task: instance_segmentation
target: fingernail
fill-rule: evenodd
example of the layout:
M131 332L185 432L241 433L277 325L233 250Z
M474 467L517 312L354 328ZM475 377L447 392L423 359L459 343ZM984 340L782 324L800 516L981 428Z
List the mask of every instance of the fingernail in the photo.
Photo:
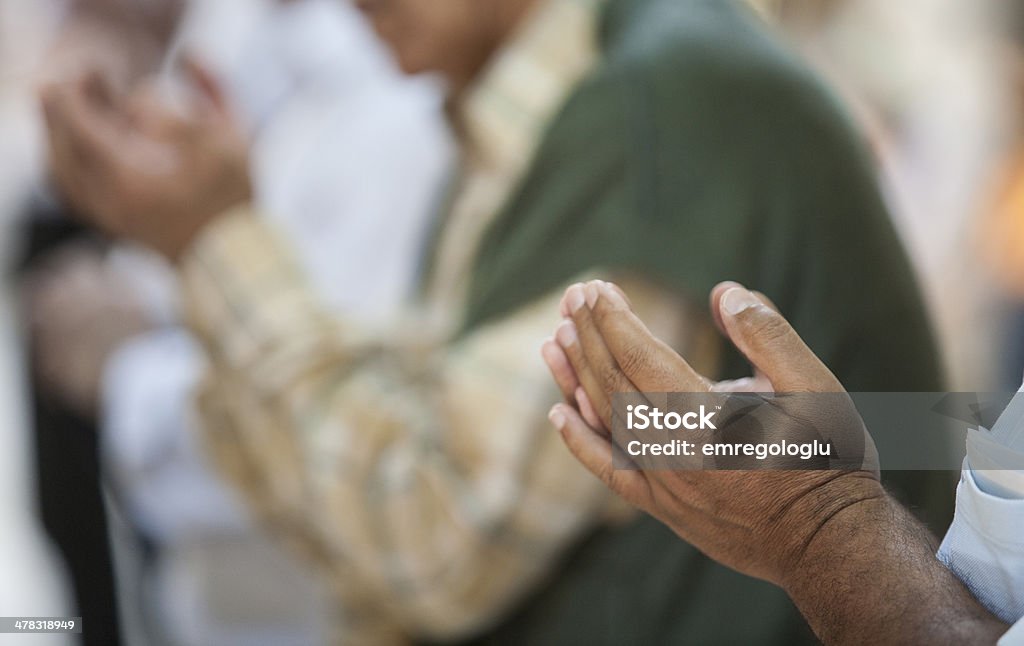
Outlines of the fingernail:
M556 338L559 344L564 348L568 348L577 342L578 337L574 322L566 321L560 325L556 331Z
M728 315L735 316L750 308L757 306L761 303L751 292L744 288L740 287L735 287L730 289L723 295L721 305L722 310Z
M602 297L606 298L612 304L619 307L627 307L626 302L616 288L611 283L603 282L601 292Z
M547 416L556 429L562 430L566 423L566 418L558 406L554 406Z
M595 280L586 284L584 291L588 307L592 309L596 304L599 295L598 286Z
M566 294L566 302L571 313L577 312L583 305L586 301L586 298L583 289L580 285L573 285L568 290Z
M550 363L552 361L556 358L556 353L560 352L554 338L549 337L542 342L540 350L542 356L545 361Z

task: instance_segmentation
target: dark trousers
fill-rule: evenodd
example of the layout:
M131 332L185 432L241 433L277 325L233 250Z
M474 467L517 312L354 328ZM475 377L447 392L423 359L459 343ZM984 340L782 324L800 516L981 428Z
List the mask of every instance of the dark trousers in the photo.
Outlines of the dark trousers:
M121 639L107 517L102 495L98 436L94 421L79 418L63 407L32 378L38 502L42 525L65 563L76 607L83 620L82 643L86 646L119 646ZM30 219L25 238L27 242L22 269L27 270L64 243L93 237L91 232L65 219L44 214Z

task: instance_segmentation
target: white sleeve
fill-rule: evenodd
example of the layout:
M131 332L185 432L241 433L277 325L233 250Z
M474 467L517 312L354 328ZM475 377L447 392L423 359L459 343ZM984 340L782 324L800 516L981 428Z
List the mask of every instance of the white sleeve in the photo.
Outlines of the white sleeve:
M958 487L955 518L938 552L938 557L970 590L981 603L1003 621L1012 624L1024 618L1024 452L1024 386L1008 405L991 431L979 428L968 430L967 451L961 481ZM1024 627L1017 625L1005 636L999 644L1024 644Z
M1012 626L1010 630L1001 638L997 644L997 646L1024 646L1024 618Z
M1013 623L1024 617L1024 499L1003 498L986 493L979 488L971 470L966 464L958 487L955 519L938 551L938 557L969 589L981 603L1003 621Z
M204 453L193 430L193 392L206 363L195 342L182 328L161 328L123 344L108 363L104 375L100 424L103 456L119 498L134 519L153 538L169 541L197 532L230 531L245 525L245 516L233 496L208 467Z

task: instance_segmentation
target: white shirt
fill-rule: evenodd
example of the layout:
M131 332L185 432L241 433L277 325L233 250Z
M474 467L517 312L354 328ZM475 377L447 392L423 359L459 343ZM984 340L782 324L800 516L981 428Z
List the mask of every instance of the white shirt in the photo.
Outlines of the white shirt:
M1000 646L1024 644L1024 393L1024 386L991 430L972 430L968 436L967 457L958 489L955 518L938 552L938 557L968 588L981 603L1001 620L1014 625L1000 641Z

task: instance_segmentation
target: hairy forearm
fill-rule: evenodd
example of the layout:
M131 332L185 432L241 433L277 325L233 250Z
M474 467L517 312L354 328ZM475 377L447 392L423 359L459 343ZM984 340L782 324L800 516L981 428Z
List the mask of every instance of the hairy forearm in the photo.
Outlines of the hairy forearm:
M828 515L807 545L799 564L783 585L819 638L826 644L879 643L961 644L976 643L994 644L1008 628L979 604L959 581L936 558L933 538L908 511L879 489L879 495L853 495L848 505L841 506Z

